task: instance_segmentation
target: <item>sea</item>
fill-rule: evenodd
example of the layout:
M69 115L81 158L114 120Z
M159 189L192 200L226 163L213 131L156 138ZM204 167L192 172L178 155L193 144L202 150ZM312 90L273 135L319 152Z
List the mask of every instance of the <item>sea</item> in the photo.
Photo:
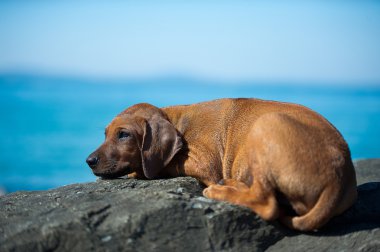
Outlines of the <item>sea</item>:
M225 97L248 97L297 103L307 106L321 114L334 124L348 142L353 159L380 158L380 85L358 83L354 84L314 83L292 83L249 81L234 82L230 81L213 81L184 77L169 77L126 79L87 78L58 76L46 76L26 74L0 74L0 191L11 192L22 190L43 190L74 183L96 181L95 177L85 162L86 157L104 141L104 129L114 116L126 108L136 103L147 102L159 107L200 102Z

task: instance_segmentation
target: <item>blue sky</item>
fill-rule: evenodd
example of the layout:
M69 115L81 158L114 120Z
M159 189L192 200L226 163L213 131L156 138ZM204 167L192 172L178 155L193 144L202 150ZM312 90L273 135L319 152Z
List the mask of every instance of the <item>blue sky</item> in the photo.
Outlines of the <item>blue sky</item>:
M367 83L378 85L380 80L380 1L285 1L203 1L142 1L0 1L0 73L23 73L112 78L138 78L170 76L187 76L205 79L232 81L258 80L263 81L337 83Z

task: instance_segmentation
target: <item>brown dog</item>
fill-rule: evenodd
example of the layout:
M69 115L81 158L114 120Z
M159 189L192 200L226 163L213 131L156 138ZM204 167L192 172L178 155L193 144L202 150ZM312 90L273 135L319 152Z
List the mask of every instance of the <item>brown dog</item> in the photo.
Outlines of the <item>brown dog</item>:
M265 220L273 220L278 218L286 225L296 230L308 231L320 228L333 217L343 212L355 202L357 195L355 174L348 146L339 132L322 116L305 107L299 105L254 99L223 99L185 106L174 106L161 109L148 104L137 104L125 110L114 119L106 129L106 140L87 160L95 175L112 178L132 173L134 177L151 179L161 177L193 176L208 186L203 192L206 197L249 207ZM291 208L293 215L285 210Z

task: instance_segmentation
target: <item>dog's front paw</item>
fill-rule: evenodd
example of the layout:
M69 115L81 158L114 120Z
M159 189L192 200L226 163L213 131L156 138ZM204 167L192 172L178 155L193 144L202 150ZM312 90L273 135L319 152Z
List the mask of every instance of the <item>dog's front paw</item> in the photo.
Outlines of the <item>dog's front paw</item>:
M203 190L203 195L208 198L212 199L225 201L229 201L229 198L236 194L237 192L238 191L234 188L229 186L225 186L219 185L215 184L217 185L211 185Z
M209 198L210 198L209 193L209 187L208 187L204 189L202 193L204 197Z
M210 185L210 186L204 189L203 192L203 196L207 198L212 198L210 199L214 198L212 197L215 193L214 191L216 190L212 189L217 185Z

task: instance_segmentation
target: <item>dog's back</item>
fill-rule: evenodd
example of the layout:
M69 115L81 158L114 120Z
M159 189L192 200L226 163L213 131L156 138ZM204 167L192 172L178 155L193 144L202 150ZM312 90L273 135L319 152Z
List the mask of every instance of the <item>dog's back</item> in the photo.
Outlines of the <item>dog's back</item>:
M206 162L217 163L223 168L220 170L225 178L233 177L232 170L233 163L240 148L244 145L249 133L257 120L265 115L278 114L284 114L308 127L319 128L327 135L334 137L330 138L335 141L337 145L343 146L345 152L350 153L342 135L335 129L336 128L320 115L306 107L296 104L245 98L239 98L237 99L222 99L188 105L167 107L162 109L167 115L171 122L183 136L187 144L197 157L204 156L214 160L205 160ZM266 126L275 128L279 126L278 123Z

